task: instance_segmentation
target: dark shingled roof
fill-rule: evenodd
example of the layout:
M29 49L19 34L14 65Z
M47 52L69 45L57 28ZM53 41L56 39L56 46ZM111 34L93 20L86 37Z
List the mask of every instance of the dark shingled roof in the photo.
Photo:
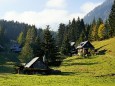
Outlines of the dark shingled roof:
M23 67L27 68L31 68L35 69L33 68L38 69L46 69L44 70L49 69L48 65L41 60L40 59L39 57L36 57L34 58Z
M36 58L33 58L30 62L25 65L26 68L29 68L33 63L39 59L39 57L34 57Z
M90 47L88 48L94 48L94 46L88 41L83 41L85 42L81 42L77 47L77 49L82 48L88 47L86 48ZM88 44L87 46L85 45Z

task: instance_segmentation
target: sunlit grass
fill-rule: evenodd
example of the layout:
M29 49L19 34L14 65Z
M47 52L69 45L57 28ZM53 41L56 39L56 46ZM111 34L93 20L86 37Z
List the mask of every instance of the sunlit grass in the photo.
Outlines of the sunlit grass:
M57 76L53 75L48 76L34 75L15 75L9 74L11 75L4 74L6 75L0 75L1 79L0 77L0 85L3 86L77 86L75 85L80 86L114 86L114 84L115 78L111 77L83 77L73 76L69 76L55 75Z
M94 45L96 49L99 49L99 51L106 50L105 54L106 54L110 55L115 56L115 37L107 40L101 41L99 41L93 42L93 46Z
M2 71L0 75L0 86L115 86L115 38L113 38L108 40L98 42L94 42L93 45L98 49L99 47L99 51L107 50L101 55L98 55L87 58L85 58L77 56L69 57L64 60L60 67L55 67L54 69L62 70L60 71L63 72L57 75L23 75L7 73L7 71L6 74L1 70L0 71ZM10 70L10 68L12 72L13 70L11 63L5 63L11 65L3 65L7 68L8 66L8 70L6 69L4 69L4 71L6 71ZM0 67L4 67L3 68L5 67L1 66Z

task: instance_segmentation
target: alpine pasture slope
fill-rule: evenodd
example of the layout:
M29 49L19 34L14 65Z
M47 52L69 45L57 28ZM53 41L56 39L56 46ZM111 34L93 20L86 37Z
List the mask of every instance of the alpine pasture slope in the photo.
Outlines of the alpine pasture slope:
M55 69L61 70L62 72L61 74L53 75L25 75L6 73L1 73L0 76L0 86L115 86L115 38L112 38L107 40L94 42L92 43L96 48L99 52L99 55L93 56L88 58L84 58L77 56L69 57L64 60L60 67L54 68Z

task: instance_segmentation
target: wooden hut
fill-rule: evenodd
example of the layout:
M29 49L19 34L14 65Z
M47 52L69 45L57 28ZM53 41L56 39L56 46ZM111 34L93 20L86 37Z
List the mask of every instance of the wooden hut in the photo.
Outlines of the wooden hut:
M14 44L10 47L10 49L11 51L17 53L21 52L22 47L20 47L22 46L17 43L16 43Z
M88 41L83 41L85 42L81 42L77 47L78 53L78 55L83 56L91 54L91 51L94 51L94 46Z
M24 66L22 65L19 66L15 68L17 74L18 73L31 74L58 74L62 72L58 70L56 70L50 69L47 64L47 63L44 62L43 59L38 58L40 57L36 57L34 58Z
M32 74L39 73L43 74L47 74L48 73L50 69L46 63L45 64L42 60L41 61L39 57L36 57L34 58L28 63L24 66L24 73L25 73L29 74L27 73Z

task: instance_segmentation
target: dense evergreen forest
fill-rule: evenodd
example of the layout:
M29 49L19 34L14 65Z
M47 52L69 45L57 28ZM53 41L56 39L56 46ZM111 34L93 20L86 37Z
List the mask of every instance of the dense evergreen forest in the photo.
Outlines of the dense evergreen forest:
M114 4L112 7L111 12L109 18L108 18L105 23L100 17L96 22L95 17L91 24L84 24L84 20L79 18L78 16L78 19L73 18L73 19L71 22L70 19L68 24L66 24L60 23L59 28L57 32L51 31L50 32L50 28L49 24L45 29L43 28L36 28L34 25L30 25L22 23L12 21L0 20L0 44L5 47L12 41L10 40L14 40L16 41L21 45L22 49L18 56L21 62L26 62L28 61L34 57L38 56L41 57L45 54L47 59L47 61L57 61L55 60L59 59L59 54L60 54L68 55L70 48L70 42L75 42L77 46L80 42L88 40L91 41L98 41L103 40L114 37L115 35L115 1Z

